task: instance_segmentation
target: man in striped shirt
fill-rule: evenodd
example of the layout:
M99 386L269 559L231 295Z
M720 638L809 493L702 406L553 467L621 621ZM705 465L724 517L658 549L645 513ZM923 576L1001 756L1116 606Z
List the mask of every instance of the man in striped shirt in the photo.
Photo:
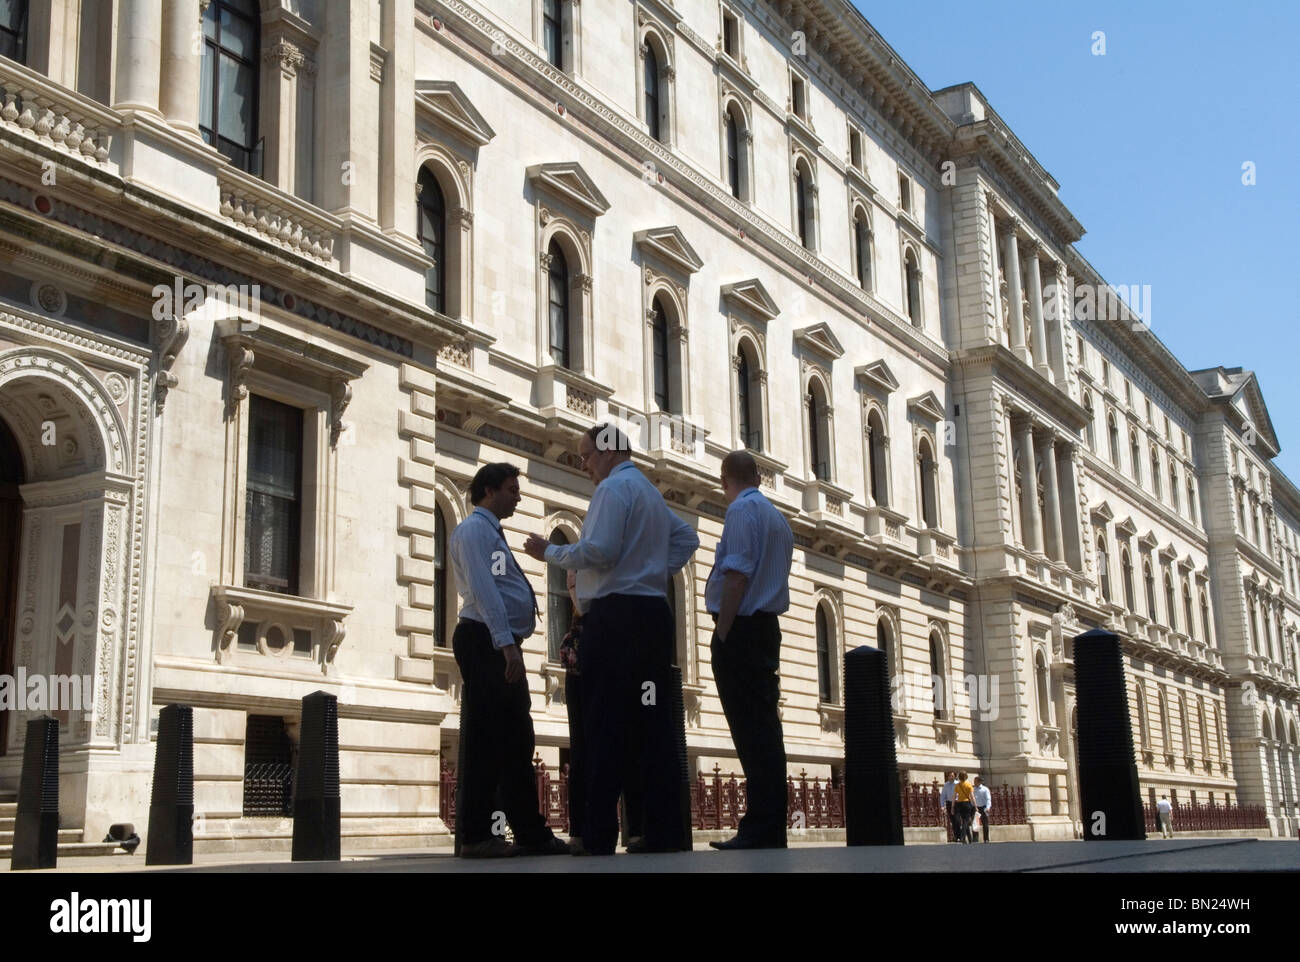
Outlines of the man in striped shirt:
M747 783L748 809L733 840L709 843L718 849L786 848L786 760L778 706L781 633L777 617L789 608L789 581L794 537L784 517L758 489L760 478L754 458L746 451L734 451L722 459L721 484L729 505L706 590L706 606L716 623L711 645L712 666L722 704Z

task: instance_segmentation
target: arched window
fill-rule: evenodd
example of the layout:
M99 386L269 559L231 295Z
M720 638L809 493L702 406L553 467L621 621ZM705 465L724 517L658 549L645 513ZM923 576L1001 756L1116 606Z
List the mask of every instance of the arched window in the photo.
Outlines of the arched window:
M1129 442L1132 471L1134 480L1141 485L1142 481L1141 470L1140 446L1135 429L1131 430Z
M1252 651L1256 653L1260 653L1257 616L1254 599L1248 596L1247 604L1249 615L1249 622Z
M801 158L796 162L794 182L796 209L796 228L801 245L806 249L813 250L815 246L815 231L813 219L813 183L810 171L805 160Z
M10 0L0 4L0 55L20 63L25 63L28 21L28 0Z
M920 270L914 252L909 247L906 252L904 261L906 278L906 312L913 325L918 327L922 326L922 303L920 277Z
M446 648L447 644L446 626L448 614L447 609L448 586L446 557L447 547L447 528L442 508L435 506L434 513L434 573L433 596L434 608L434 646Z
M1107 424L1109 439L1110 456L1113 466L1118 470L1120 467L1120 452L1119 433L1114 413L1108 411L1107 420Z
M446 219L444 195L435 177L427 167L421 167L418 176L418 237L426 256L432 260L433 264L425 273L426 304L431 310L446 314Z
M557 565L547 565L547 608L548 662L558 663L560 656L560 645L572 625L572 603L567 586L567 571ZM561 528L555 528L549 538L550 544L563 545L569 544L569 539Z
M1147 616L1153 623L1157 622L1157 611L1155 589L1155 581L1150 561L1144 561L1143 574L1147 607Z
M1178 701L1183 752L1185 757L1192 757L1192 751L1190 717L1185 696L1180 691Z
M854 265L857 279L861 288L869 291L871 284L872 254L871 230L865 213L860 206L855 212L853 223L853 239Z
M1111 602L1111 593L1109 573L1109 561L1106 542L1104 537L1099 537L1097 541L1097 558L1100 588L1103 599L1107 602Z
M1149 723L1145 691L1142 686L1138 684L1136 692L1137 709L1140 747L1144 749L1150 748L1150 738Z
M1197 503L1195 493L1194 482L1192 477L1189 473L1186 484L1188 509L1190 519L1193 523L1197 523L1198 519Z
M552 240L548 248L550 259L548 270L549 323L551 355L555 363L561 367L570 368L571 326L569 280L569 271L565 256L558 242Z
M1183 607L1187 634L1195 640L1196 638L1194 611L1190 586L1186 578L1183 579Z
M833 697L832 678L832 653L833 635L830 618L827 613L824 604L817 604L815 616L819 694L820 702L830 703Z
M1206 593L1203 590L1200 594L1200 600L1201 618L1204 640L1207 645L1213 644L1213 637L1211 629L1208 601Z
M1035 671L1037 695L1038 721L1040 725L1046 726L1050 725L1050 699L1048 677L1048 670L1043 653L1040 649L1035 655Z
M928 438L922 438L918 446L918 465L921 507L921 519L927 528L939 528L937 497L936 468L934 456Z
M674 409L670 399L668 325L661 297L657 296L653 300L651 334L654 401L659 410L667 412Z
M948 681L943 641L937 630L931 632L929 643L930 653L930 664L932 675L932 687L935 694L934 715L935 719L946 719L948 715L949 702Z
M1198 713L1199 733L1200 753L1203 758L1208 758L1209 752L1209 741L1204 696L1198 694Z
M1163 497L1161 483L1161 471L1158 450L1153 446L1150 452L1152 487L1157 499Z
M1165 597L1166 609L1166 616L1168 627L1172 630L1177 631L1176 610L1176 597L1172 577L1170 572L1167 568L1164 574Z
M762 450L763 444L761 410L761 394L756 375L757 366L751 363L750 352L747 345L742 344L738 347L737 358L737 403L739 439L742 445L751 450Z
M1128 548L1124 547L1121 552L1122 573L1125 603L1126 609L1130 612L1135 612L1134 572L1130 554Z
M827 403L820 383L814 379L810 381L807 395L809 452L813 477L818 480L831 481L829 450L830 441L827 411Z
M257 111L261 62L260 43L260 13L256 0L213 0L203 12L202 31L204 37L200 81L200 132L204 142L214 147L240 169L260 177L263 164L259 145Z
M879 411L873 408L868 416L867 431L867 455L870 495L875 506L889 506L888 455L888 438L885 432L882 418Z
M646 42L644 46L644 112L649 134L653 139L661 141L660 102L660 72L659 61L653 44Z
M1181 493L1177 465L1171 461L1170 466L1169 478L1170 492L1172 504L1175 513L1181 512Z
M1222 720L1222 716L1219 704L1217 701L1214 705L1215 728L1216 736L1217 752L1221 765L1225 757L1224 729Z
M727 181L731 194L738 199L743 199L742 186L742 168L743 162L741 150L741 121L737 114L738 109L733 102L725 111L725 142Z
M880 651L885 654L888 675L892 678L896 670L895 665L895 655L893 648L890 628L886 619L878 616L877 625L877 646Z
M1092 398L1090 393L1085 391L1083 401L1084 407L1087 413L1086 438L1089 450L1095 450L1095 417Z
M1167 755L1172 755L1172 735L1170 723L1168 702L1166 694L1162 687L1158 694L1159 708L1163 750Z
M563 69L563 33L561 13L561 0L543 0L542 34L548 62L557 69Z

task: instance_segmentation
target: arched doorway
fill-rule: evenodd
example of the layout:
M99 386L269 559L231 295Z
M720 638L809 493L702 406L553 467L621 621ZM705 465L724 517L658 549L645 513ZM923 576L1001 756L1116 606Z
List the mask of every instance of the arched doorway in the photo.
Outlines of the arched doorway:
M0 674L12 676L17 600L22 505L19 487L26 479L18 443L4 419L0 417ZM0 756L5 754L8 741L8 722L11 711L0 711Z

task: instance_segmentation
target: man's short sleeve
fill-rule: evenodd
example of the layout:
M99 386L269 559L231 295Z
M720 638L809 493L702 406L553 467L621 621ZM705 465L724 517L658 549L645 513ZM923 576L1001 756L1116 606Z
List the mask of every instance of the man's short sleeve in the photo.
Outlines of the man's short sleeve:
M728 519L727 542L727 554L718 561L717 567L720 572L736 571L748 577L752 577L756 571L762 550L758 519L753 512L741 510L732 512L732 517Z

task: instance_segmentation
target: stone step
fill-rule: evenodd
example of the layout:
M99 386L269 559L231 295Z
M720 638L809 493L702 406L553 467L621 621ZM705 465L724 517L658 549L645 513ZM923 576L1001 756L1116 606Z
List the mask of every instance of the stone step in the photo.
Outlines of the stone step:
M12 817L0 817L0 832L10 832L14 831L16 820L16 816Z
M79 829L59 829L58 834L58 841L59 845L70 843L78 843L82 841L83 831ZM12 827L6 830L0 828L0 846L12 847L14 839L14 831Z
M109 856L121 851L115 844L103 843L69 842L65 843L61 841L56 851L59 857ZM0 861L7 863L12 856L12 845L8 843L0 843Z
M12 802L4 803L0 802L0 818L14 818L17 814L17 802Z

